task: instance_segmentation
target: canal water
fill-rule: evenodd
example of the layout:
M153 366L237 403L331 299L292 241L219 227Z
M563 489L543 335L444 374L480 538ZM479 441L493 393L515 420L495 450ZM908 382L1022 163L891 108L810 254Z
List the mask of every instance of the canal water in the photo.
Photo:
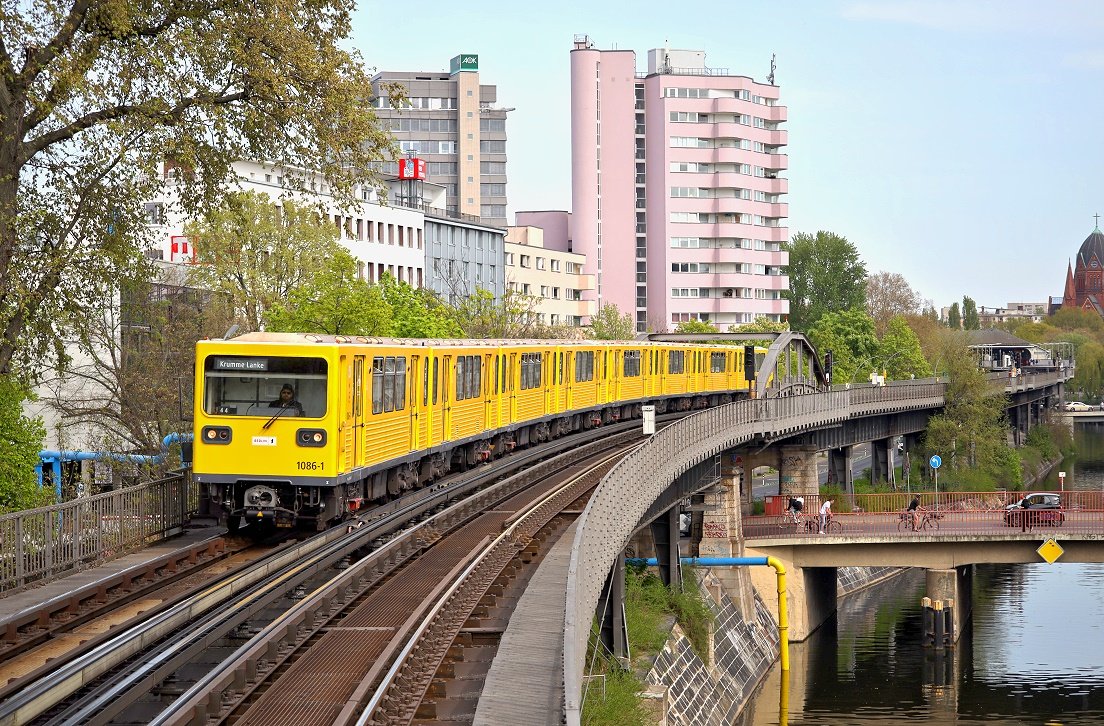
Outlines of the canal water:
M792 644L789 679L775 666L736 723L741 726L832 725L887 725L908 721L963 726L975 724L1104 724L1104 565L1045 563L976 566L974 576L974 616L955 649L942 657L921 647L921 599L924 595L924 572L917 569L843 601L838 613L806 642ZM1065 488L1104 490L1104 427L1079 428L1075 433L1079 455L1062 463L1040 489L1058 489L1057 470L1066 471Z

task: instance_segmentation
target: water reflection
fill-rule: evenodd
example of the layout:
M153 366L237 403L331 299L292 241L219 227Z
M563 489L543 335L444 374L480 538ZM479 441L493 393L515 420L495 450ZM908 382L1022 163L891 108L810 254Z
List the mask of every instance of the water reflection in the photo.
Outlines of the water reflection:
M843 602L839 613L805 642L793 644L788 688L783 689L780 669L772 671L736 723L742 726L782 726L798 724L892 724L919 719L928 724L1104 724L1104 564L1038 564L1026 565L987 565L974 568L974 617L951 655L941 658L921 647L921 600L926 582L922 570L912 571ZM1079 456L1062 463L1038 489L1058 489L1057 469L1066 470L1066 489L1104 489L1104 426L1075 431Z

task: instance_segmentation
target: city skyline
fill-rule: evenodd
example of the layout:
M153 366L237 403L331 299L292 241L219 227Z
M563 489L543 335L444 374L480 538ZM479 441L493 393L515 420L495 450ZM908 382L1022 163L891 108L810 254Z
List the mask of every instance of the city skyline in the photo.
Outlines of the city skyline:
M1104 150L1090 142L1099 101L1091 91L1104 73L1104 45L1095 39L1104 23L1104 8L1083 1L1037 7L1029 2L898 2L795 2L783 6L709 7L684 21L660 14L667 6L568 4L522 14L516 6L492 2L475 14L463 6L428 3L416 19L395 7L360 7L355 14L351 44L378 70L444 69L457 53L479 53L482 82L498 85L500 103L511 108L508 153L511 188L508 216L530 209L571 209L569 56L574 35L586 33L603 47L636 50L638 70L644 70L648 48L705 50L707 64L764 81L776 54L776 78L789 113L790 234L825 229L847 237L858 249L870 272L897 271L939 308L970 294L981 306L1000 306L1011 300L1043 300L1061 294L1067 261L1094 227L1093 215L1104 209L1089 175L1104 162Z

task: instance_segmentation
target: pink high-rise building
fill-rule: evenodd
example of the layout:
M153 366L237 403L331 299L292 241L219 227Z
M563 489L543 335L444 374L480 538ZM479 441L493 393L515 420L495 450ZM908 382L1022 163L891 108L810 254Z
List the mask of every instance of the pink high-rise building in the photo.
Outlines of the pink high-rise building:
M705 65L705 52L667 49L649 50L647 73L637 73L634 51L594 49L587 36L577 36L571 56L572 202L571 229L572 249L587 255L586 272L595 275L598 304L612 303L634 315L638 330L671 331L680 321L706 320L723 331L761 316L774 320L785 319L789 308L781 293L788 288L787 253L780 248L787 237L786 170L786 108L779 104L779 87Z

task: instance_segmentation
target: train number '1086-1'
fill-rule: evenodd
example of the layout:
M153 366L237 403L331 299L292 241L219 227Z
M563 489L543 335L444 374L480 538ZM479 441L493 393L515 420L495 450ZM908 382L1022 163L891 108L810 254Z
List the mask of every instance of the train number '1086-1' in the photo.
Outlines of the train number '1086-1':
M312 461L298 461L297 466L298 470L305 471L322 471L324 468L324 463Z

